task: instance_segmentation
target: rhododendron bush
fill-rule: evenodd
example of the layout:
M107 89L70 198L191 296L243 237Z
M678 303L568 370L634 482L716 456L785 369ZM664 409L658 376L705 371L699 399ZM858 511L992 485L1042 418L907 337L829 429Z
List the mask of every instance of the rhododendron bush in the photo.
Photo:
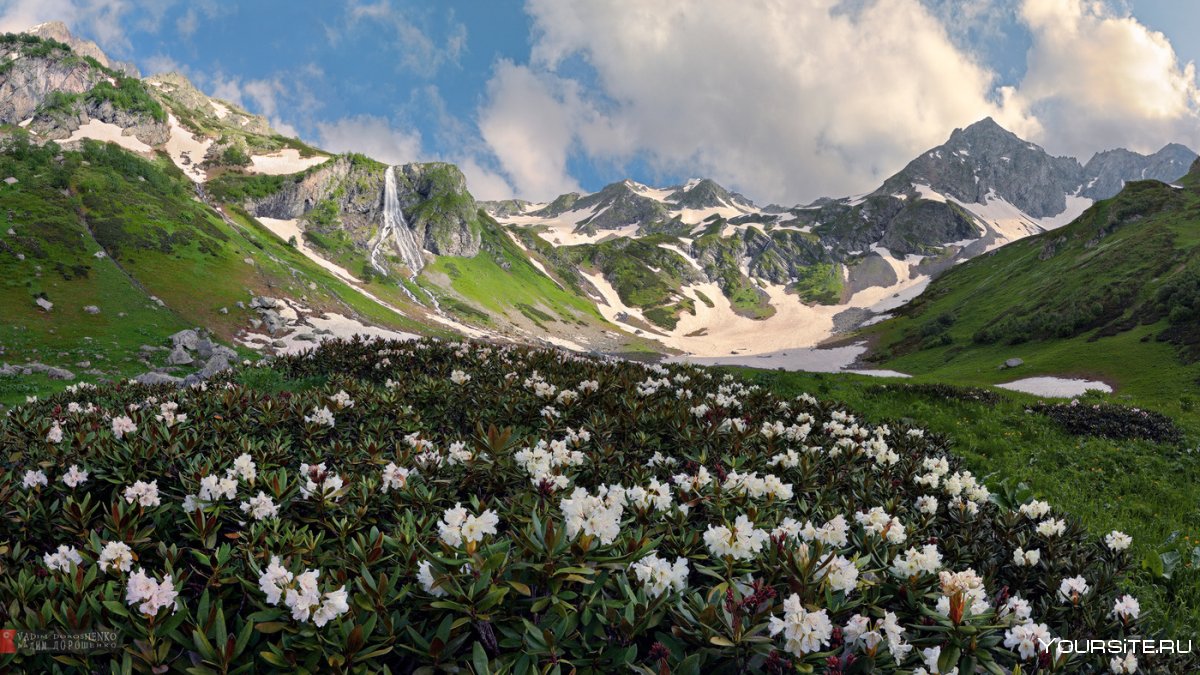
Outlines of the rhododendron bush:
M1045 502L1017 503L1011 493L994 494L947 450L947 441L902 425L876 425L808 395L789 401L705 369L588 358L556 351L466 343L338 341L185 390L145 386L79 387L16 409L0 425L4 462L0 475L0 625L27 630L115 629L125 649L108 654L0 655L0 665L30 672L76 667L154 672L410 672L423 668L479 672L775 672L886 673L1129 672L1130 660L1053 653L1049 640L1141 636L1139 602L1122 587L1130 539L1119 532L1097 539ZM1180 664L1149 654L1131 667L1172 671Z

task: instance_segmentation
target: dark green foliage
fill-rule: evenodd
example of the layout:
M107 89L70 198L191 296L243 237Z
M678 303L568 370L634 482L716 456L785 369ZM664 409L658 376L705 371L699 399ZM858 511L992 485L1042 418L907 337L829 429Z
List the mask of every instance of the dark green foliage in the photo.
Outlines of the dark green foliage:
M1073 401L1069 403L1048 404L1042 403L1031 407L1032 411L1050 417L1068 433L1079 436L1094 436L1117 440L1128 440L1141 439L1162 443L1180 443L1183 437L1181 431L1170 418L1158 412L1109 403L1088 403Z
M164 122L168 119L166 113L158 102L148 92L144 83L135 78L119 76L115 85L106 80L98 83L85 95L88 102L95 104L109 103L115 108L134 114L145 116L159 122Z
M976 387L966 387L949 385L937 383L904 383L900 384L875 385L871 390L883 392L899 392L936 401L956 401L994 405L1003 400L1001 396L995 392L990 390Z

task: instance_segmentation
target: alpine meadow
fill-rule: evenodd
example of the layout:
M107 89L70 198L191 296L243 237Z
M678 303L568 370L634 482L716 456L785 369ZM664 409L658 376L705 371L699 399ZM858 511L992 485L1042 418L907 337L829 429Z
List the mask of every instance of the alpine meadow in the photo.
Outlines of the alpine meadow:
M1200 55L1194 7L1079 0L868 0L465 3L154 3L137 0L0 1L0 673L529 673L990 675L1200 672L1200 156L1200 83L1188 54Z

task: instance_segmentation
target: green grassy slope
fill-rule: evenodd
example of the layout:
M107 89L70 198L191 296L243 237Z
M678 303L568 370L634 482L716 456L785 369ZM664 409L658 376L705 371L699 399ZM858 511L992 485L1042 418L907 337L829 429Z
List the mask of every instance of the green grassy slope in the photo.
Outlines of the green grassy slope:
M900 371L963 384L990 384L1041 374L1084 376L1106 381L1130 400L1177 412L1191 407L1200 373L1196 347L1200 331L1200 188L1191 180L1183 190L1152 181L1131 183L1118 196L1098 203L1066 227L1010 244L956 267L935 280L925 293L890 319L865 331L876 339L873 360ZM1026 361L1019 369L999 370L996 366L1015 356Z
M317 311L334 311L400 330L438 333L382 307L334 277L243 214L231 209L232 225L196 198L194 186L164 157L145 160L112 145L87 142L79 152L65 152L53 143L40 147L29 143L18 132L0 155L0 175L17 179L15 184L0 183L0 303L6 315L0 326L1 360L11 363L37 361L79 371L84 360L110 377L123 377L147 370L137 359L140 345L161 345L172 332L201 325L228 342L254 315L235 306L257 294L306 298L305 304ZM39 297L55 304L49 313L36 305ZM91 315L82 309L93 304L101 311Z

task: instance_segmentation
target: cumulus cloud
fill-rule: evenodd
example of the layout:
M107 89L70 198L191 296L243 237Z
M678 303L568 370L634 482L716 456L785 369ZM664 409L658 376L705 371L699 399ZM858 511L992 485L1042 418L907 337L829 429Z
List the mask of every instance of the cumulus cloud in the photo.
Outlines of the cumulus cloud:
M419 160L421 153L421 136L418 130L402 130L394 128L387 119L369 115L360 115L317 124L321 148L334 152L358 152L389 164L400 164Z
M526 6L534 21L535 39L530 65L499 64L479 119L481 131L517 190L542 199L573 183L566 167L574 151L596 161L621 163L641 159L660 171L705 174L761 200L794 200L858 190L881 178L924 149L942 141L951 129L990 115L1020 132L1031 122L993 97L993 74L954 47L940 22L917 0L860 3L852 8L837 0L729 2L718 0L565 0L530 0ZM594 73L594 77L567 76L581 59Z
M995 6L975 0L959 3L910 0L758 0L739 2L716 0L530 0L525 4L534 26L532 56L526 65L499 61L478 114L479 129L505 175L521 195L542 199L575 187L571 166L577 161L622 167L636 164L664 174L706 174L761 201L793 202L870 190L920 152L944 141L952 130L989 116L1019 135L1086 160L1092 152L1122 144L1145 152L1174 139L1196 145L1198 99L1194 66L1180 63L1166 38L1100 3L1082 0L1015 0ZM963 38L1021 30L1020 44L1028 46L1026 73L1002 87L986 53L972 53ZM946 25L950 19L969 24L968 33L948 35Z
M1020 16L1033 35L1033 44L1029 51L1025 76L1011 94L1014 103L1030 110L1041 122L1043 132L1040 140L1048 149L1085 157L1096 150L1118 145L1149 153L1174 140L1195 146L1200 137L1200 99L1194 63L1180 63L1170 42L1163 34L1149 29L1130 15L1119 15L1099 3L1076 0L1024 0Z

